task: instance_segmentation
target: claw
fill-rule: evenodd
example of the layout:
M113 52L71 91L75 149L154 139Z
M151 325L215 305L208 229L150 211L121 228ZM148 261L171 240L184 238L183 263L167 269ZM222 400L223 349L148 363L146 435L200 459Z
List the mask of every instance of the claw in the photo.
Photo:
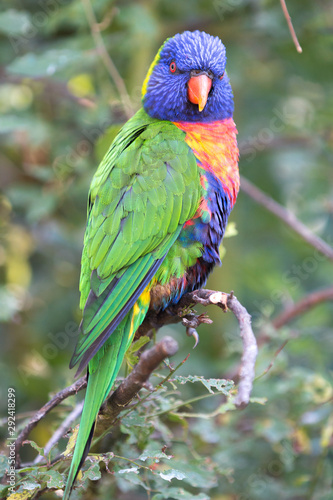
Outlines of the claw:
M199 337L198 333L195 329L191 327L187 327L186 329L186 333L189 337L190 336L194 337L195 341L195 343L193 347L193 349L198 345L199 341Z

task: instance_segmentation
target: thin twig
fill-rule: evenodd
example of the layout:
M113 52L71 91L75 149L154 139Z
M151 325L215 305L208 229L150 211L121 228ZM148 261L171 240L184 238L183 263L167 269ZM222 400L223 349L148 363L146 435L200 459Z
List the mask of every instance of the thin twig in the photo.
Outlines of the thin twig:
M121 411L126 407L137 394L149 378L151 374L165 358L173 356L178 350L178 343L171 337L166 336L154 346L142 354L138 362L131 373L122 382L101 407L97 421L96 429L94 435L100 437L112 424ZM44 455L45 457L52 447L65 433L73 420L82 412L83 402L80 402L64 421L51 438L44 449ZM42 462L43 457L38 456L32 464L23 464L26 466L34 465Z
M277 357L287 344L288 343L290 339L286 339L276 351L273 356L272 360L271 361L267 367L256 379L257 380L267 374L270 369L272 368Z
M268 210L273 213L297 233L306 241L329 259L333 261L333 248L329 245L326 242L316 235L300 221L298 220L294 214L282 206L255 186L248 180L243 177L241 179L241 189L249 196Z
M235 403L237 407L242 408L246 406L249 402L252 389L253 382L255 375L255 365L258 349L256 341L251 324L251 317L245 308L234 296L229 296L227 303L228 307L236 317L238 321L243 345L243 352L239 374L238 393L236 397Z
M306 296L290 307L289 307L281 313L274 319L273 318L272 324L275 329L278 329L290 322L290 321L304 312L325 301L333 301L333 287L313 292Z
M82 1L90 27L90 29L96 45L98 53L102 60L104 65L112 79L119 93L128 120L134 113L133 108L124 82L120 75L107 50L101 34L101 25L97 21L90 0L82 0Z
M256 341L251 324L251 316L232 293L228 294L210 290L202 289L184 295L180 300L176 307L181 317L181 309L196 304L201 304L205 306L210 305L216 305L225 311L229 309L233 312L239 324L240 332L243 344L243 353L239 373L238 393L235 400L235 405L239 408L245 407L249 402L251 392L255 373L255 363L258 350ZM156 326L158 318L153 318ZM170 308L167 309L170 316Z
M286 5L285 0L280 0L281 6L285 17L294 43L297 51L298 53L302 53L302 49L298 41L288 10Z
M54 407L58 405L64 400L70 396L76 393L85 387L87 383L85 375L75 382L70 386L64 389L59 392L47 403L39 410L33 416L28 423L21 432L15 442L17 469L20 465L20 460L19 451L23 443L26 439L32 430L45 415L51 411Z
M82 401L77 404L73 410L66 418L55 432L47 443L44 448L44 456L47 456L49 452L55 444L57 444L60 439L66 434L68 430L71 425L81 413L82 411L84 401ZM34 465L40 463L45 457L38 455L33 463Z
M115 416L131 401L149 377L151 373L160 363L165 358L174 354L178 349L178 345L176 341L170 337L165 337L153 347L142 354L138 363L134 368L130 375L124 380L118 388L111 396L106 404L107 410L103 409L102 413L109 415L112 411ZM56 393L51 400L39 410L34 415L19 435L15 443L17 458L17 467L19 468L20 464L19 451L23 443L31 431L46 414L65 399L86 387L87 383L86 376L83 376L70 386ZM66 430L82 408L78 404L52 437L47 445L53 446L63 435L62 431L66 421L67 425ZM49 451L45 446L45 452ZM37 456L38 463L40 460Z
M283 311L271 321L271 325L277 330L285 325L301 314L311 309L322 302L329 301L333 301L333 287L311 293ZM272 367L277 357L291 339L291 338L286 339L275 353L272 360L264 372L257 377L257 379L265 375ZM265 328L264 326L258 337L258 344L261 345L271 340L271 337L265 333Z

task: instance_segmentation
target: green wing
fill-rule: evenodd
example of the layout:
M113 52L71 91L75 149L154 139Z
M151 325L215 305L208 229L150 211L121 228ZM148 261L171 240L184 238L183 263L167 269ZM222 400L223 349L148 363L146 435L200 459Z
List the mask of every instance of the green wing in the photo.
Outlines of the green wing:
M91 185L87 226L85 235L80 284L81 306L84 310L80 336L70 366L79 362L79 372L101 348L107 339L134 304L153 277L167 253L177 238L185 222L195 214L201 195L199 175L195 156L185 142L185 134L171 123L151 118L141 109L119 133L96 173Z

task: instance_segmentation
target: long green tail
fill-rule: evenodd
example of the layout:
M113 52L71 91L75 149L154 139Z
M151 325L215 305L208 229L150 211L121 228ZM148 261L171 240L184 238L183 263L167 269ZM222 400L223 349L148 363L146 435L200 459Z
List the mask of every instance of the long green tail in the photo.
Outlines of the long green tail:
M88 453L94 430L95 422L99 409L107 397L113 385L120 368L126 352L133 338L135 332L141 321L144 316L145 312L141 309L139 313L129 313L119 325L105 344L89 363L89 373L84 405L77 439L72 460L65 490L63 500L68 500L70 496L77 475ZM132 321L133 314L135 317Z

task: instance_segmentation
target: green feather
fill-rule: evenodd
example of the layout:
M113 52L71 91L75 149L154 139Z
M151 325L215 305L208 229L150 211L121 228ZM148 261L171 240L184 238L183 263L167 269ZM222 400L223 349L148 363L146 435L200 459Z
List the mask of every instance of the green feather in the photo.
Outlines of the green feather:
M189 263L194 263L201 250L197 244L191 249L183 248L177 240L186 220L193 217L198 207L201 194L199 172L194 154L185 143L185 134L172 123L151 118L141 109L120 131L100 165L92 181L89 194L88 217L83 250L80 283L81 300L80 305L84 308L80 335L71 362L71 367L78 363L81 370L89 361L89 378L79 431L64 497L67 500L87 450L98 411L110 391L135 332L144 319L149 306L148 296L140 295L155 276L163 283L168 283L172 273L179 278Z
M118 327L112 339L103 350L103 356L94 358L90 363L88 383L85 398L85 402L83 410L77 439L72 460L65 490L63 500L68 500L70 494L76 477L82 465L81 461L84 455L88 438L93 430L96 417L100 408L111 389L120 367L129 344L127 332L130 330L131 316L127 316ZM138 317L136 323L142 318Z

